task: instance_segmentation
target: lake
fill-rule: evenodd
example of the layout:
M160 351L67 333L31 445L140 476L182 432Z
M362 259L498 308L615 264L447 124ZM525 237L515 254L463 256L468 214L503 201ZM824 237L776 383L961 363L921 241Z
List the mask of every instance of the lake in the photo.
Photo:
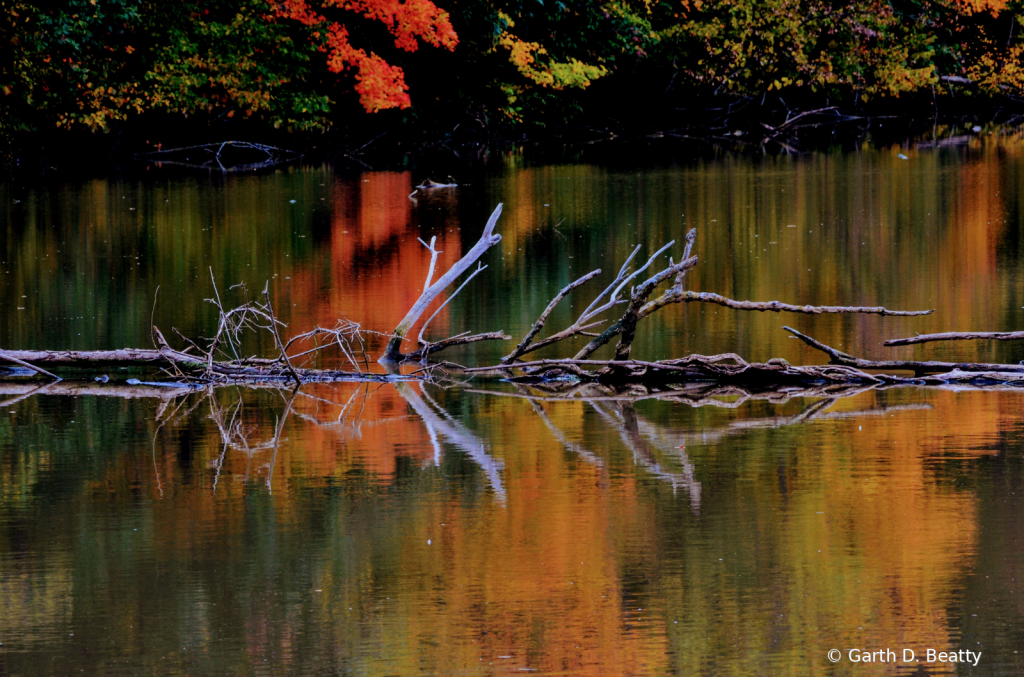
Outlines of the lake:
M569 400L494 379L306 385L299 390L229 387L194 392L124 384L145 372L110 368L79 371L80 383L51 388L19 374L0 382L0 675L124 674L559 675L1018 675L1024 665L1024 390L909 387L867 390L839 398L737 392L708 398L621 397L594 387ZM443 271L473 245L493 207L502 202L501 242L481 258L488 267L437 315L427 333L432 340L466 331L507 331L515 340L453 348L442 356L461 364L491 364L510 351L560 288L595 268L603 275L570 295L548 319L546 334L569 325L638 244L643 258L671 240L678 261L687 229L698 229L688 287L744 300L936 310L925 317L823 316L746 312L697 303L668 307L641 323L632 356L645 360L734 351L748 360L822 364L826 356L788 337L784 323L858 357L1018 362L1024 350L1014 342L955 342L886 349L883 340L939 331L1007 331L1024 329L1024 136L991 134L895 147L858 147L797 156L712 155L696 158L543 161L515 152L417 162L394 171L299 165L257 175L214 175L146 165L112 178L0 184L0 348L97 349L150 346L153 323L178 347L216 330L215 292L238 303L268 286L277 312L295 333L346 318L360 323L372 355L419 296L431 255L418 241L436 237ZM421 180L451 173L460 186L409 195ZM533 355L564 358L583 345L577 339Z

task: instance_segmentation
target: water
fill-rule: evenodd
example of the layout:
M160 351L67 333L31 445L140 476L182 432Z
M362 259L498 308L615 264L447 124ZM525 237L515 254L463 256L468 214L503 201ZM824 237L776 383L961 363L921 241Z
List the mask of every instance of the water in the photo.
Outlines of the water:
M1019 674L1024 668L1022 391L878 389L845 398L720 396L716 402L604 399L550 402L541 392L478 379L460 386L352 384L306 386L298 392L228 388L193 394L129 388L31 391L28 381L0 383L0 668L2 674L694 674ZM779 328L784 323L861 356L1018 361L1020 346L964 343L887 349L883 339L941 330L1013 330L1024 326L1021 268L1024 141L1013 137L949 149L875 149L793 158L726 158L674 166L533 165L515 156L465 168L467 186L408 199L420 171L347 174L324 167L224 179L150 172L141 179L0 187L0 347L86 348L149 346L149 322L196 337L213 333L211 267L225 296L270 286L277 309L296 332L346 316L370 330L390 331L418 295L429 256L415 238L437 236L445 267L471 246L495 203L504 202L500 244L483 259L489 267L434 320L430 336L503 329L519 339L559 287L599 266L608 280L635 243L646 252L698 228L690 287L743 299L937 309L924 318L779 316L692 305L665 309L642 324L633 355L648 358L731 351L756 360L825 361ZM851 663L849 650L914 650L921 663ZM465 364L495 360L512 346L480 343L447 356ZM982 652L977 667L923 663L929 650ZM590 301L586 286L554 312L547 327L562 328ZM570 355L578 344L539 354ZM135 372L106 370L115 381Z

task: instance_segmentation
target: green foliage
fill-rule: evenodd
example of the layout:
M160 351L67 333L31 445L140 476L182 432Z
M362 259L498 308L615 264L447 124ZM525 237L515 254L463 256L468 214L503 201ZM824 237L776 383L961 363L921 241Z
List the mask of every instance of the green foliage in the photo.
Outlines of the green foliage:
M319 51L307 28L266 18L268 6L264 0L238 0L216 3L162 3L149 0L72 0L52 5L19 3L8 12L6 30L12 37L12 57L2 75L5 108L11 112L7 122L25 130L47 126L104 130L111 124L148 111L191 115L256 117L276 127L299 129L326 128L331 99L318 82L318 73L311 63Z
M859 0L847 3L810 0L728 0L705 4L698 0L673 14L666 27L658 31L659 56L676 61L685 79L712 89L745 94L769 92L799 86L840 95L853 92L869 95L898 95L934 82L931 37L896 15L884 0Z
M164 41L154 49L151 65L143 78L150 107L188 114L222 114L229 118L237 114L263 118L275 127L285 126L291 129L321 129L329 126L330 98L315 86L315 66L311 63L317 54L305 35L294 36L291 25L265 20L266 4L260 0L249 0L240 4L235 12L196 12L189 23L171 22Z

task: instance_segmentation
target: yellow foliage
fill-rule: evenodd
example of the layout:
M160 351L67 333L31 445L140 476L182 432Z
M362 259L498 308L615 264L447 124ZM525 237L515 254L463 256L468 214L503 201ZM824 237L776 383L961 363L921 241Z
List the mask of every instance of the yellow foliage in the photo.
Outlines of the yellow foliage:
M527 42L503 30L498 37L497 44L510 51L510 61L524 77L539 85L557 90L573 87L582 89L587 87L594 80L607 74L608 70L603 66L590 65L571 57L563 62L546 59L548 52L542 45L536 42ZM499 12L499 16L506 24L508 28L514 27L514 21L506 14Z

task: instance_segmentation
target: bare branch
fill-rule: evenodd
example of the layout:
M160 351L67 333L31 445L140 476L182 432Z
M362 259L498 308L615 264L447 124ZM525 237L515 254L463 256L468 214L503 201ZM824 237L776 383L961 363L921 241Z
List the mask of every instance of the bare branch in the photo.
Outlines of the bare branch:
M687 234L685 239L686 243L682 259L684 261L688 260L691 254L692 248L696 238L696 228L692 228ZM673 290L681 292L684 288L684 280L686 273L686 269L683 269L677 276Z
M431 354L438 352L457 345L464 345L487 340L509 340L513 338L500 331L496 332L491 332L468 336L464 335L459 335L431 343L424 342L424 346L415 351L402 355L402 359L411 361L420 360Z
M615 360L628 360L630 355L632 343L635 337L636 326L641 318L640 311L656 287L669 278L675 275L679 281L685 272L697 264L697 257L686 258L679 264L673 265L648 279L634 291L626 311L617 323L620 331L620 339L616 349Z
M284 362L290 374L295 381L297 385L301 385L302 382L291 363L277 329L278 322L273 312L271 301L269 294L269 282L267 282L263 291L265 301L270 317L270 330L274 337L277 346L280 352L281 358Z
M1024 330L1015 332L952 332L918 335L914 337L888 340L882 345L889 346L899 346L939 341L974 340L998 340L1002 341L1017 340L1024 340Z
M918 316L932 314L935 309L916 311L898 311L890 310L880 306L872 307L844 306L814 306L808 305L800 306L774 301L763 302L737 301L714 293L702 292L682 291L679 298L673 302L703 302L712 303L739 310L747 310L800 313L805 314L876 314L886 316Z
M501 236L493 232L503 206L499 204L490 217L478 242L436 282L425 287L420 297L395 329L379 362L395 362L402 358L400 347L407 333L431 303L436 298L491 247L501 241Z
M42 375L47 376L57 381L61 381L61 378L42 368L34 365L13 355L6 351L0 349L0 360L2 360L10 362L31 370Z
M440 253L444 253L435 249L436 236L432 236L429 245L420 238L416 239L427 248L431 254L431 258L424 286L426 290L431 284L435 270L437 260Z
M783 328L808 345L829 355L831 364L850 366L858 369L881 370L904 370L913 371L917 374L938 373L955 371L974 372L983 372L1024 373L1024 365L973 363L955 363L932 361L910 361L888 360L881 361L862 359L837 350L787 326Z
M439 312L478 274L488 267L478 262L477 268L472 272L452 294L448 296L445 300L423 324L418 335L417 342L420 345L430 345L422 338L426 329Z
M536 335L544 326L549 315L568 293L601 273L601 269L597 269L579 278L562 289L548 305L536 321L523 339L510 354L502 358L501 363L506 364L511 363L521 355Z

